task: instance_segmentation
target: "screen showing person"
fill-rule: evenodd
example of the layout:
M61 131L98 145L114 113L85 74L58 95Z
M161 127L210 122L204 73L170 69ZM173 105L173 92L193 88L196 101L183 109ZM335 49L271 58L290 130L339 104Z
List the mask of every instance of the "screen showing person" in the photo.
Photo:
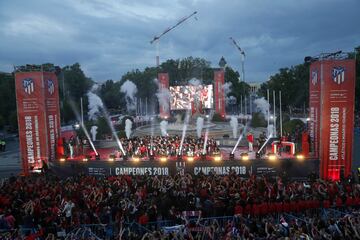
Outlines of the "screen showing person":
M171 110L178 110L191 109L192 102L200 102L202 108L213 108L213 85L200 85L196 86L188 85L184 85L182 86L173 86L169 87L171 98L170 104Z

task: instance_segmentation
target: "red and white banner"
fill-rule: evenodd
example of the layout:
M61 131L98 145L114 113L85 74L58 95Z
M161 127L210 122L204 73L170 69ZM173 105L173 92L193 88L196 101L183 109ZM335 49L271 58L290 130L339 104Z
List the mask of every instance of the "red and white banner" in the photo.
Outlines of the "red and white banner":
M20 151L24 170L26 173L30 169L34 169L41 168L43 160L48 156L46 122L46 112L43 87L44 88L42 77L40 72L24 72L22 73L16 73L15 77L16 93L17 100L18 122L19 133Z
M168 73L160 73L158 74L159 86L159 97L158 95L159 103L159 108L160 118L167 118L170 116L169 107L169 99L170 95L169 90L169 77Z
M33 72L24 72L15 74L15 81L17 104L20 151L24 173L28 173L29 170L42 168L42 161L48 162L48 160L55 159L56 136L59 135L60 122L59 111L59 101L57 81L55 74L51 73ZM52 84L48 83L47 80L52 80Z
M320 174L322 178L336 180L340 179L340 174L342 167L344 170L344 177L348 176L351 172L354 123L354 109L355 87L355 61L351 59L347 60L328 60L320 62L321 72L321 112L320 117L321 121L320 138Z
M308 125L310 138L310 148L311 156L317 158L319 157L319 151L320 129L320 117L321 107L320 103L321 99L321 65L318 61L312 63L310 67L309 95L309 108L310 110L309 115L310 121L308 121Z
M220 114L221 117L225 118L225 105L224 86L224 70L221 69L221 70L214 71L215 92L215 112L219 114Z
M58 82L55 73L48 72L44 72L43 78L45 87L44 90L46 111L47 131L48 146L49 152L48 161L52 161L56 159L56 143L59 138L60 132L60 120L59 99Z

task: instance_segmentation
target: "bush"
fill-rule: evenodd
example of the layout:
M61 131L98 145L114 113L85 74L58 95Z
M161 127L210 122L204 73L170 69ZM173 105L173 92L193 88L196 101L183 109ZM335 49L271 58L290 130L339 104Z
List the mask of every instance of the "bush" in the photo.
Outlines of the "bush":
M256 113L253 113L251 121L251 126L255 128L258 127L267 127L267 123L263 114L259 112L254 112Z
M126 138L126 134L124 130L121 130L117 132L118 137L121 139L122 138Z
M1 115L0 117L0 129L3 129L5 125L5 120Z
M283 132L291 133L295 132L295 130L299 128L303 128L305 124L301 120L297 119L293 119L293 120L288 121L283 124Z
M213 116L212 121L217 122L224 122L227 120L219 114L217 113L216 112Z
M98 127L97 131L97 135L99 139L106 135L112 135L112 134L111 130L108 124L106 119L103 117L99 117L97 120L97 124L96 124Z
M8 119L8 124L9 122L10 127L9 131L12 132L17 132L18 130L17 112L16 110L15 110L11 112Z

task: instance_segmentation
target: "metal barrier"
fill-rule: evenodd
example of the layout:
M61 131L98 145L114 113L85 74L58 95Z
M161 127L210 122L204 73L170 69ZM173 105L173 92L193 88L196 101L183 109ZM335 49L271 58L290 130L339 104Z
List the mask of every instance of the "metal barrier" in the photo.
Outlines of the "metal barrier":
M150 222L146 225L142 225L134 221L133 222L129 222L102 224L87 224L76 227L69 232L65 233L63 237L67 240L74 239L92 239L96 240L105 239L113 239L121 235L125 236L131 234L138 236L142 236L147 233L162 230L166 227L171 227L180 224L177 222L168 220L162 221ZM234 216L224 216L220 217L196 218L190 219L195 222L194 226L195 232L207 228L213 225L224 226L228 223L239 223L240 221L248 225L252 222L252 217ZM272 216L279 225L281 223L280 219L284 219L288 223L295 223L304 225L307 227L311 224L304 214L300 213L296 214L284 213L280 213ZM9 236L16 233L23 238L30 233L37 233L39 230L35 228L26 228L20 225L19 229L0 229L0 240L3 235ZM317 209L318 215L327 221L332 218L334 219L343 217L347 214L351 214L351 212L347 213L333 208L327 209Z
M82 227L77 228L71 231L71 232L66 235L65 240L82 239L90 239L90 238L95 240L99 240L103 239L101 238L94 233L93 232L90 227L86 227L82 226Z
M349 213L343 212L341 211L336 209L330 208L326 209L322 209L322 216L323 220L328 220L332 218L335 219L344 217L344 216Z

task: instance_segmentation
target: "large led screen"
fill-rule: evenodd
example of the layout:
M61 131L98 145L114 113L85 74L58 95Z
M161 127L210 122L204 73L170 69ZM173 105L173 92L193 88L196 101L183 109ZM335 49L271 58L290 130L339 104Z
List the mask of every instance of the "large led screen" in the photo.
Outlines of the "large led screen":
M213 108L213 85L200 85L196 86L188 85L183 86L170 86L171 103L170 106L171 110L191 109L192 103L195 105L200 104L202 108Z

